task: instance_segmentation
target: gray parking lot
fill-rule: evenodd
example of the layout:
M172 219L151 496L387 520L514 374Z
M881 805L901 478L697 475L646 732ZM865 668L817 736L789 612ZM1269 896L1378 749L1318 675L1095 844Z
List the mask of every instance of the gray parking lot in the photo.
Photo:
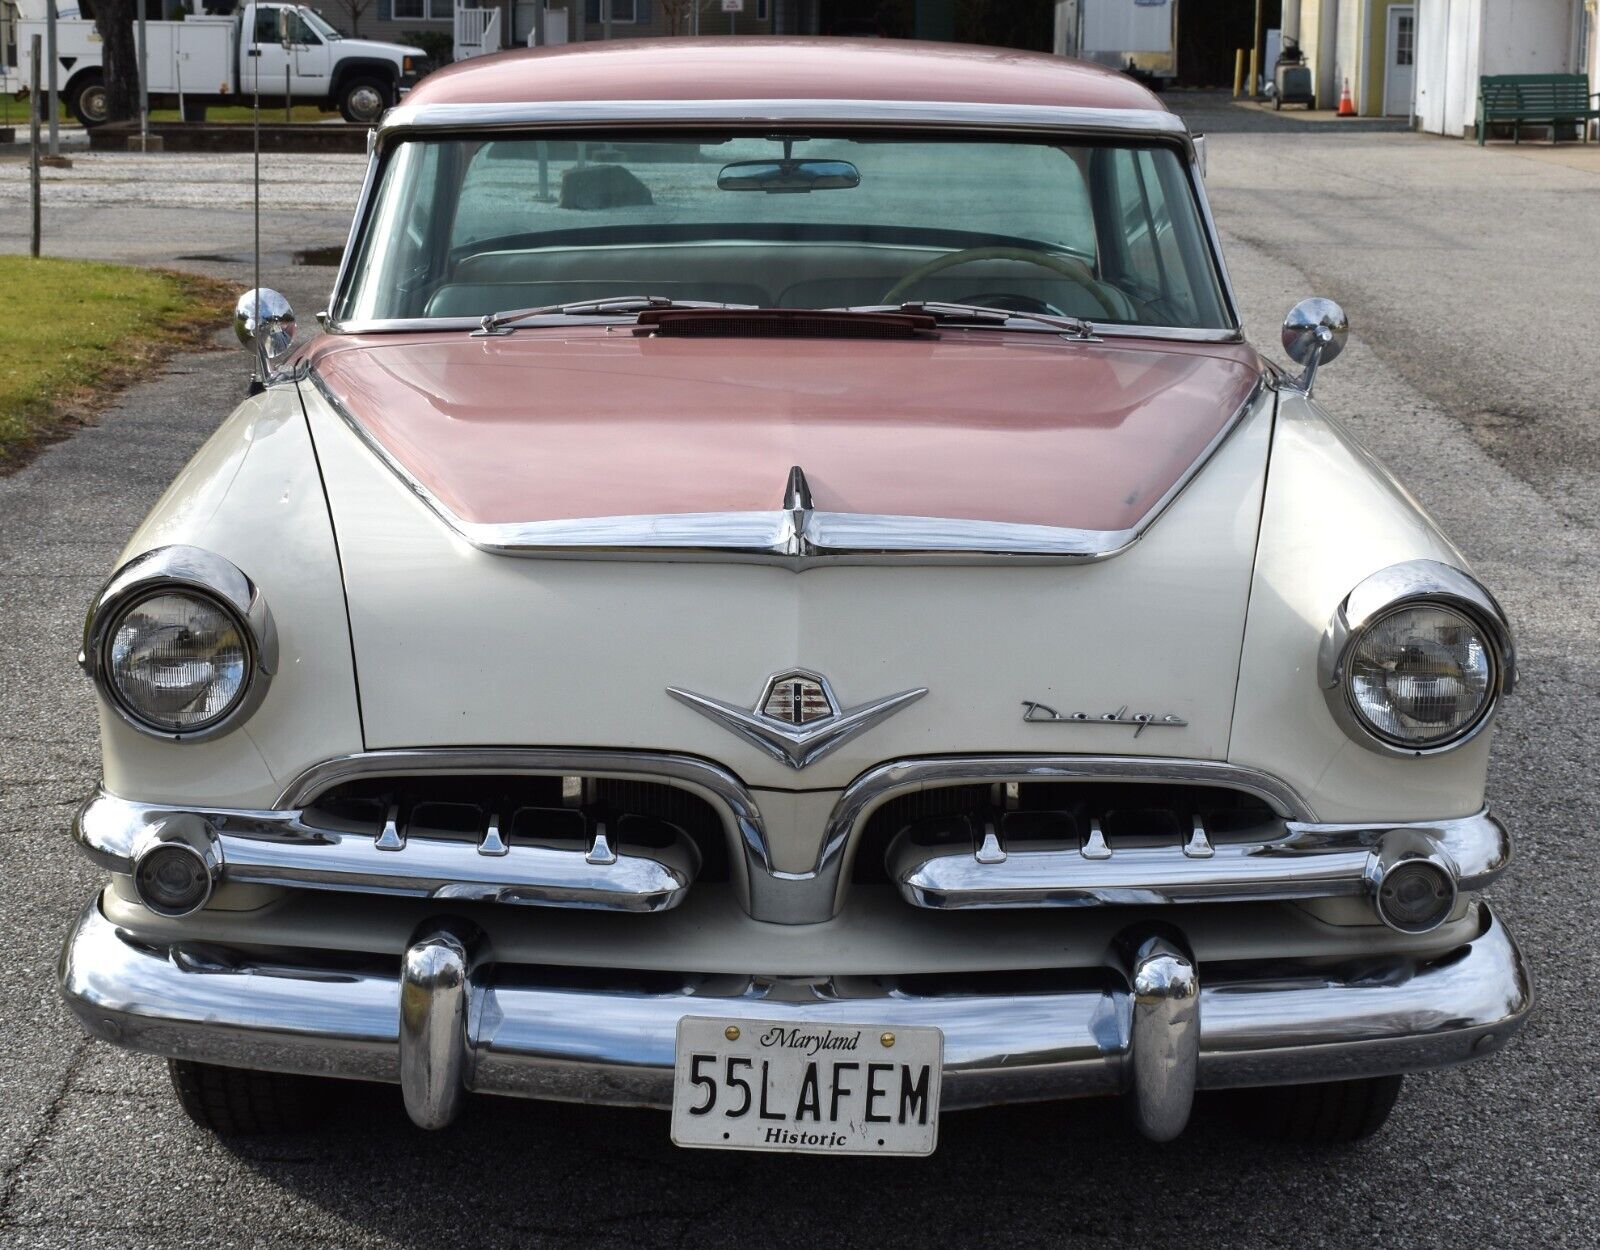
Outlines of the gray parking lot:
M1313 291L1342 301L1355 324L1349 351L1319 379L1319 392L1407 482L1495 587L1520 627L1524 683L1499 720L1491 799L1517 835L1518 864L1493 894L1533 962L1541 1002L1523 1035L1492 1063L1412 1078L1385 1133L1345 1152L1267 1147L1240 1136L1209 1106L1176 1144L1151 1146L1124 1128L1116 1108L1084 1103L952 1114L934 1158L908 1163L674 1151L660 1113L478 1100L452 1129L430 1136L412 1128L389 1089L355 1095L332 1130L310 1137L223 1144L187 1124L167 1092L163 1064L86 1043L55 998L54 952L96 879L65 836L71 809L96 779L97 747L90 693L73 664L83 607L140 515L242 393L248 363L240 352L184 355L88 428L0 482L0 1022L0 1243L19 1246L174 1246L787 1245L1595 1246L1600 1243L1600 1043L1592 987L1600 981L1600 930L1593 901L1600 633L1600 342L1591 327L1600 295L1600 167L1402 133L1277 122L1190 100L1195 127L1212 129L1210 190L1252 337L1273 355L1282 312ZM47 183L48 242L56 253L180 264L247 281L249 158L86 156ZM295 263L295 254L342 241L361 166L348 158L274 159L265 222L269 283L286 289L308 323L333 271ZM18 166L0 159L0 250L26 247Z

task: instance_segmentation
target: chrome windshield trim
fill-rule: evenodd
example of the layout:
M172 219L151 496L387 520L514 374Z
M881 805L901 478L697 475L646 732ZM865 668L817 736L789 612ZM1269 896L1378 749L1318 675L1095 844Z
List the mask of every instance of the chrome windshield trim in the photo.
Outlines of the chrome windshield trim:
M1151 135L1180 142L1234 328L1224 330L1175 330L1169 327L1129 327L1117 332L1201 342L1244 341L1239 302L1228 275L1192 137L1181 118L1165 109L1145 110L1013 105L973 102L910 102L863 100L712 100L531 102L495 105L401 105L386 112L371 142L369 163L329 306L329 333L381 333L399 329L456 328L458 319L420 319L416 321L338 322L336 317L357 240L366 221L388 139L395 136L439 130L510 129L533 126L576 128L670 125L684 122L733 124L810 123L848 127L917 126L1041 133L1055 131L1122 136Z
M764 564L799 571L831 565L896 564L1055 564L1093 562L1114 557L1135 544L1200 472L1237 427L1262 404L1274 401L1263 370L1244 400L1188 468L1131 528L1106 531L951 518L783 510L716 513L654 514L489 524L462 521L363 425L313 368L308 379L332 410L409 490L463 540L490 554L531 558Z
M378 149L396 134L414 131L461 129L473 130L544 126L594 128L633 125L649 126L687 122L736 126L801 123L852 126L934 126L1035 131L1069 130L1131 134L1156 134L1181 138L1192 149L1183 119L1165 109L1147 110L962 102L830 99L646 99L603 101L535 101L495 104L403 104L386 112L378 129Z

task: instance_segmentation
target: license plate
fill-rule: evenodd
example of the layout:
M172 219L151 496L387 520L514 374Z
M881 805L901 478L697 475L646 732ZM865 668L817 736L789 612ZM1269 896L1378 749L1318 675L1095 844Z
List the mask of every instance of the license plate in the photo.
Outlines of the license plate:
M671 1139L679 1146L836 1154L928 1155L936 1146L943 1046L942 1032L938 1028L827 1024L684 1017L677 1030Z

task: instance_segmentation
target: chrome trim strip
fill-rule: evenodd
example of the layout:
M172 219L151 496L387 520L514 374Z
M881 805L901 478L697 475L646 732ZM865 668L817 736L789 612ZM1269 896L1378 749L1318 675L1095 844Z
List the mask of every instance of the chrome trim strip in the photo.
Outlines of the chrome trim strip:
M1511 843L1504 826L1485 810L1471 817L1425 825L1321 825L1287 821L1280 836L1269 841L1214 844L1207 840L1203 855L1179 845L1112 848L1099 841L1074 849L1030 849L1025 845L1002 845L1003 859L984 861L965 846L933 847L900 835L888 850L888 875L908 903L930 909L995 909L1119 905L1139 906L1323 898L1349 896L1376 898L1386 866L1406 854L1424 853L1449 876L1453 891L1484 889L1510 865ZM1448 908L1430 927L1444 921Z
M647 913L668 910L681 902L699 869L699 855L691 842L621 853L608 846L609 858L594 858L591 847L569 849L539 844L503 845L487 854L477 842L399 835L392 813L380 837L307 825L301 810L181 809L115 798L102 790L85 802L73 820L73 835L86 856L108 872L132 874L144 846L174 830L198 829L216 864L216 878L227 883L373 893L402 896Z
M494 965L472 989L462 1045L470 1061L445 1074L485 1093L662 1107L670 1105L676 1024L685 1015L936 1026L945 1032L943 1105L948 1108L1124 1091L1135 1074L1133 1008L1126 984L1113 971L1106 986L1047 992L931 995L909 986L690 979L680 991L646 992L541 984L534 969ZM135 1051L252 1068L400 1082L400 985L396 958L374 958L369 968L272 962L240 949L148 943L110 923L92 900L66 941L57 970L61 992L87 1033ZM1200 987L1196 1087L1205 1088L1349 1078L1437 1067L1481 1057L1500 1047L1521 1027L1534 1001L1528 970L1506 928L1483 906L1480 936L1441 954L1368 957L1334 966L1271 960ZM445 1086L416 1071L416 1088L426 1108ZM460 1017L447 1010L439 1022L453 1031Z
M687 123L737 126L803 124L860 127L931 127L1050 131L1068 130L1114 134L1154 134L1181 139L1193 151L1183 119L1164 109L1143 110L966 102L908 101L860 99L710 99L693 100L535 101L498 104L401 105L387 111L379 125L377 144L380 151L390 138L406 132L445 129L473 131L530 127L593 128L628 126L657 126Z
M1318 680L1334 718L1356 743L1380 754L1410 757L1432 755L1458 748L1478 736L1492 720L1502 698L1514 690L1518 675L1515 637L1509 619L1491 592L1467 572L1435 560L1414 560L1382 568L1364 579L1344 598L1324 632L1318 655ZM1374 622L1398 608L1432 603L1457 610L1478 626L1490 648L1494 668L1492 684L1483 710L1466 731L1447 741L1431 746L1406 745L1383 738L1354 710L1346 677L1351 653Z
M258 587L228 559L204 549L183 545L167 545L146 550L120 566L100 589L86 617L78 661L106 703L125 723L145 734L168 741L195 742L212 738L237 728L256 710L266 693L279 662L277 630L271 613ZM106 672L105 652L113 627L128 606L167 589L196 592L214 603L235 620L249 647L246 685L236 704L223 715L195 729L175 731L150 724L125 705Z
M370 129L368 133L368 161L341 259L335 277L335 283L327 303L327 318L323 328L330 333L342 332L335 320L340 298L345 289L361 228L366 218L366 212L376 186L380 162L376 146L377 129Z
M490 554L547 559L744 563L778 566L797 572L828 565L899 564L1054 564L1098 561L1114 557L1137 542L1196 477L1234 431L1261 406L1276 401L1263 370L1246 397L1191 464L1133 527L1112 532L987 521L797 510L621 516L519 523L481 524L461 520L364 426L313 368L309 380L339 418L415 496L464 541Z

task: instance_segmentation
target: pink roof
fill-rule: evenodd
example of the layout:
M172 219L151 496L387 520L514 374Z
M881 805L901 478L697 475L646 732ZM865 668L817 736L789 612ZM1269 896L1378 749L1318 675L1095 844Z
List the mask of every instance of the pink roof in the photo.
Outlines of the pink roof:
M414 105L705 99L819 99L983 103L1165 110L1158 97L1119 72L1054 56L1011 49L922 42L820 38L666 38L577 44L536 50L521 49L459 63L428 75L406 99Z
M576 326L486 338L454 333L322 337L307 352L326 385L372 436L457 517L470 522L501 523L626 515L777 510L792 465L803 467L817 510L961 518L1117 531L1135 525L1182 475L1237 409L1259 376L1259 359L1247 345L1066 343L1054 336L942 331L938 339L899 341L661 338Z

